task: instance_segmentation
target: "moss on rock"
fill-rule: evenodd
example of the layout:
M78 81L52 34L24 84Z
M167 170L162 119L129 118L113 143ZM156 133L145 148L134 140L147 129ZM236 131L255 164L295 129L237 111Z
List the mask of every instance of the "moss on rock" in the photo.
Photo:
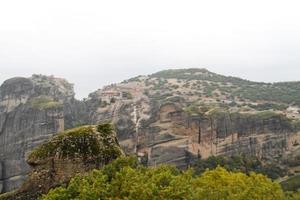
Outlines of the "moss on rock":
M59 108L63 108L63 106L60 102L56 101L49 97L45 96L41 96L39 97L33 98L31 102L32 107L36 109L42 110L51 109Z
M40 146L31 153L28 158L28 163L32 164L36 164L45 159L54 157L57 158L80 158L96 160L105 160L110 157L116 158L123 153L117 144L112 126L109 124L102 124L97 126L84 126L68 130L59 134Z

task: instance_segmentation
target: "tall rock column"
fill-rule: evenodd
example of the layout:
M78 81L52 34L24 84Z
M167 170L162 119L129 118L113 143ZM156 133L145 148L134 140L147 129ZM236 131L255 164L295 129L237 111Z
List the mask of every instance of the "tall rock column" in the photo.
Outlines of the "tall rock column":
M72 98L73 93L71 85L62 79L58 79L53 77L37 76L37 75L30 78L15 78L5 81L0 88L0 193L7 192L16 189L22 184L28 173L31 169L26 162L26 157L31 150L43 142L52 135L64 130L64 109L63 104L70 98Z

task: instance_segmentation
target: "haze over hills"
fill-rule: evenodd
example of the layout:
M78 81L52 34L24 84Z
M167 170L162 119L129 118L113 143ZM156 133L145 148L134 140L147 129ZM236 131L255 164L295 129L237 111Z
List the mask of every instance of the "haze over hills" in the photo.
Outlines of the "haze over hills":
M49 1L27 0L15 0L0 2L0 200L186 200L300 200L300 14L300 1L245 1L153 0L105 1L55 0Z
M180 170L192 165L200 158L205 159L211 156L225 156L229 157L238 154L244 154L255 157L265 165L280 169L276 176L285 176L299 173L300 157L300 82L263 83L250 81L234 77L220 75L204 69L193 68L189 69L165 70L149 75L135 77L117 84L108 85L92 93L82 101L76 100L72 84L61 78L50 77L41 75L34 75L29 78L13 78L4 82L0 88L0 166L2 170L0 177L0 183L2 192L10 191L20 186L31 169L25 160L29 152L53 135L66 129L88 124L97 124L109 121L115 126L116 134L123 151L129 155L137 155L144 164L150 166L155 166L166 163L176 165Z
M3 83L7 79L17 76L25 77L29 77L33 74L41 74L49 76L54 75L58 77L64 77L70 82L74 84L75 96L78 99L82 99L87 97L89 93L112 83L118 83L124 80L129 79L138 75L146 75L169 68L164 66L160 67L135 67L122 69L121 67L113 68L107 67L111 70L107 70L100 68L86 66L83 71L82 68L76 69L66 67L42 68L29 68L25 70L16 68L12 69L8 67L1 70L5 72L0 74L0 83ZM222 75L238 77L256 82L260 82L262 81L267 82L298 81L297 76L300 72L297 68L285 67L287 68L278 67L266 68L262 69L258 67L254 68L250 67L216 67L209 67L208 70ZM175 69L177 67L171 67Z

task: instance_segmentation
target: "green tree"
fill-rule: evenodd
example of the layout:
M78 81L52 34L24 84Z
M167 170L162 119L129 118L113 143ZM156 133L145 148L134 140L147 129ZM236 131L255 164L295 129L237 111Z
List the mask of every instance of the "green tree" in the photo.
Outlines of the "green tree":
M105 166L102 170L95 170L85 176L75 176L66 188L60 187L52 190L41 199L46 200L66 200L70 199L81 200L116 199L139 200L195 200L254 200L284 200L283 192L279 184L273 182L265 176L253 173L247 175L242 173L230 172L221 167L204 172L201 176L196 176L191 169L184 172L180 171L174 167L165 165L155 168L148 168L138 165L136 158L131 157L127 158L122 157Z
M202 176L195 181L195 186L196 190L195 195L195 199L223 200L251 200L255 199L257 200L261 199L266 200L277 200L284 199L283 192L279 184L273 182L265 176L253 173L248 176L246 174L240 173L229 172L223 168L218 167L214 170L206 171Z

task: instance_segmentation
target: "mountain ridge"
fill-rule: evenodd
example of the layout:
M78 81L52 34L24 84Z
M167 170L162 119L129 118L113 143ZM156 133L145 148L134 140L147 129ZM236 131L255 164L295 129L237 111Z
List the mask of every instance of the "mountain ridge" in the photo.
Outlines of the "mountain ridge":
M291 173L295 173L300 165L299 153L300 133L300 82L266 83L259 83L233 77L222 76L204 69L187 69L162 71L146 76L139 76L120 83L108 85L92 93L83 101L76 100L73 86L64 79L40 75L34 75L30 78L14 78L4 82L0 88L0 153L0 166L3 170L0 176L0 190L3 186L3 191L9 191L20 186L30 169L25 160L29 152L48 138L66 129L88 124L97 124L109 121L115 126L117 137L124 152L129 155L136 154L146 165L153 166L166 163L173 164L182 169L186 168L199 158L207 158L211 156L228 156L241 153L257 157L264 162L277 164L286 169ZM15 177L22 177L16 181Z
M129 82L141 77L159 77L159 75L170 72L183 73L192 71L199 72L204 72L217 76L224 78L239 80L246 83L261 84L271 85L290 84L300 84L300 80L298 81L276 81L272 82L262 81L256 81L248 79L237 77L239 76L231 76L223 75L211 71L206 68L184 68L180 69L167 69L158 71L151 74L145 75L138 75L132 78L126 79L122 81L114 83L107 84L102 87L102 88L110 85L119 84L125 82ZM53 79L61 79L62 81L69 82L64 78L59 78L54 75L33 74L32 75L31 77L25 77L21 76L10 78L5 80L0 84L3 85L6 81L10 81L14 79L23 78L29 78L40 77L49 77ZM85 99L89 97L87 96L82 98ZM74 87L74 85L72 82L72 87ZM90 94L94 92L92 91L91 90ZM167 77L163 77L161 78L165 78Z

